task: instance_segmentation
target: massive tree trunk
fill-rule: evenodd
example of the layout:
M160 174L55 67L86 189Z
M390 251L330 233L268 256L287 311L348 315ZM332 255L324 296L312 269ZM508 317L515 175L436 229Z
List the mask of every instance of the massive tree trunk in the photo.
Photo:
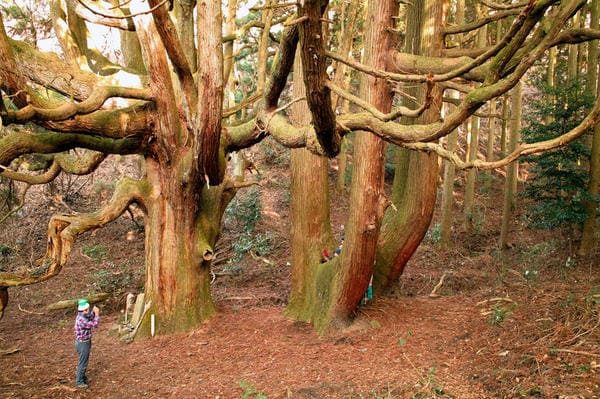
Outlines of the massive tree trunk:
M385 204L385 198L383 194L383 171L385 143L375 135L362 132L356 138L354 157L355 158L350 198L348 221L345 226L345 244L340 256L322 264L312 266L312 278L304 279L300 274L292 278L297 281L302 280L301 287L292 291L309 293L312 297L302 300L295 299L288 309L288 313L297 318L312 321L317 331L324 332L330 328L345 325L351 318L360 302L372 276L378 235ZM390 30L398 9L395 1L369 2L367 17L366 53L365 62L373 67L385 69L392 41ZM368 77L363 82L362 89L364 97L383 112L389 112L391 105L391 93L385 80ZM314 249L310 248L309 258L303 261L314 264L315 256L320 256L320 252L314 255ZM322 237L315 245L321 245L326 242L327 234L323 232L314 232ZM318 221L313 224L316 229L327 229Z
M210 292L210 263L220 228L221 217L228 202L223 194L224 186L201 188L191 182L186 185L174 183L184 181L185 166L173 172L148 158L146 167L150 193L145 203L146 211L145 261L146 265L145 299L151 306L145 317L140 334L148 335L150 315L156 314L156 332L161 334L192 329L215 312ZM190 203L196 190L202 193L196 206ZM197 188L190 190L190 185Z
M316 289L316 283L322 268L329 267L321 263L322 250L328 246L333 254L332 243L332 236L329 215L329 191L327 170L328 162L327 158L316 155L304 148L291 150L290 166L291 170L291 180L290 184L291 204L290 216L291 220L291 287L286 314L291 318L308 322L313 322L315 307L319 300ZM293 104L291 116L292 123L300 126L305 125L310 121L310 116L306 102ZM305 92L302 75L302 65L298 52L294 64L294 79L293 92L295 99L304 96Z
M146 181L149 187L143 204L146 211L146 236L145 249L146 277L145 298L150 307L144 318L140 332L142 336L149 333L150 315L155 314L157 334L189 330L215 312L209 289L209 269L220 227L221 217L230 197L224 193L225 184L209 187L208 182L220 181L223 174L223 148L213 157L207 157L214 149L213 137L216 122L219 135L222 97L222 59L211 51L213 40L220 40L220 29L210 38L208 33L199 37L200 48L205 55L202 73L204 77L199 88L200 97L213 94L214 102L198 104L198 114L203 116L196 129L190 127L189 113L193 111L193 94L183 84L182 89L188 100L187 112L179 113L165 49L151 14L142 14L134 20L156 101L156 118L154 122L154 132L157 140L146 157ZM220 10L208 9L200 13L199 18L220 25ZM137 11L145 11L145 7L136 2Z
M378 245L376 268L374 275L374 288L376 293L388 287L400 277L406 264L418 247L428 230L434 210L436 198L438 170L438 155L409 152L400 156L395 178L392 199L396 209L390 207L386 212ZM421 27L421 33L413 38L413 50L418 50L421 54L435 56L441 54L443 40L442 31L446 10L446 2L433 0L414 3L407 21L416 24L415 28ZM428 123L438 119L441 110L442 90L436 87L432 93L433 99L431 105L419 119L419 123Z

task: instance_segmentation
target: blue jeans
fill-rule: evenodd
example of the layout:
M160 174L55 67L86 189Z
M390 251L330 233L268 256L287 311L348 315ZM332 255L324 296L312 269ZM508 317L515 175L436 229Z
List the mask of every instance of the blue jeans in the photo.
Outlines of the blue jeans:
M91 340L85 341L84 342L76 340L75 345L76 350L78 354L78 364L76 374L76 384L87 384L87 380L86 373L89 357L91 349Z

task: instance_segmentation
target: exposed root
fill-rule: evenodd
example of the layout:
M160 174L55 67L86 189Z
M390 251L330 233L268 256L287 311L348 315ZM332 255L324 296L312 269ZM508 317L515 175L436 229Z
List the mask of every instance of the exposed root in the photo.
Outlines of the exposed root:
M18 303L18 309L23 312L28 314L39 315L43 315L46 313L40 312L30 311L22 308L20 303L19 305Z
M430 298L436 298L440 296L437 292L442 286L445 278L447 274L448 273L444 272L440 279L440 280L433 289L429 295Z

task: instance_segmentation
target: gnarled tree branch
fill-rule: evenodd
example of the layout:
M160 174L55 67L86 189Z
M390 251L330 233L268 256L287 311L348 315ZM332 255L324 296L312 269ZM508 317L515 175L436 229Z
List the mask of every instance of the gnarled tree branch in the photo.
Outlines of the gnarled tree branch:
M137 202L143 204L149 188L145 180L138 181L127 178L123 178L118 182L113 195L106 207L95 213L70 215L56 215L51 218L48 228L48 241L46 255L41 261L40 267L36 270L21 274L4 272L0 274L0 287L11 287L34 284L47 280L57 275L66 263L76 236L84 232L101 227L109 222L114 220L124 213L132 202Z
M96 87L87 99L79 103L69 102L65 102L60 106L53 108L42 108L30 104L16 111L8 111L2 116L4 121L8 124L13 123L23 123L31 121L62 121L70 118L76 115L83 115L91 113L99 109L107 99L114 97L130 98L151 101L154 99L150 91L146 89L126 88L118 86L110 87Z

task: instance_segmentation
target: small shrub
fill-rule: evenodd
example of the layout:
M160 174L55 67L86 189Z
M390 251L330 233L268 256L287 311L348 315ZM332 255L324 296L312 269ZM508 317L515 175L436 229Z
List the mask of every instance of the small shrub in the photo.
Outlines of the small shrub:
M286 148L272 139L267 139L262 141L259 145L261 150L264 154L265 160L268 164L275 165L282 165L289 164L290 158L290 151Z
M240 388L242 388L243 392L241 397L244 399L268 399L268 396L258 390L253 384L249 382L244 380L240 380L238 384L239 384Z
M512 311L511 307L506 308L501 306L496 305L492 310L492 312L488 321L490 325L494 326L498 326L504 322L508 316Z
M228 263L240 263L248 253L252 252L259 256L264 256L271 252L272 248L273 240L272 234L268 232L264 233L255 233L256 226L261 216L262 205L260 199L260 191L253 187L248 190L244 195L234 199L230 204L225 213L225 224L230 226L234 230L241 230L237 239L233 242L232 247L233 253Z
M426 234L426 237L427 241L432 242L430 243L436 244L440 242L441 238L441 224L437 223L430 227Z
M2 244L0 244L0 256L4 256L3 257L10 255L13 251L9 246Z
M97 245L82 247L82 253L86 256L94 260L99 263L107 258L108 252L108 247L102 244L95 244Z
M590 161L589 147L583 135L569 144L558 149L534 156L526 157L525 161L531 164L530 173L536 178L527 180L522 194L533 201L528 211L528 220L533 227L544 229L579 226L586 217L584 205L585 201L599 201L587 194L588 169L581 166ZM534 83L540 93L537 98L529 102L528 111L525 116L527 123L522 132L524 142L529 143L552 139L571 130L582 121L593 103L593 98L585 89L585 80L576 80L572 82L558 82L554 88L540 81ZM551 122L545 123L547 115L552 115ZM555 101L548 101L551 97Z
M141 273L137 271L133 271L129 269L124 269L120 267L118 272L114 272L108 269L99 270L92 275L93 285L97 287L99 291L108 293L121 292L128 288L134 288L138 289L142 287L143 282Z

